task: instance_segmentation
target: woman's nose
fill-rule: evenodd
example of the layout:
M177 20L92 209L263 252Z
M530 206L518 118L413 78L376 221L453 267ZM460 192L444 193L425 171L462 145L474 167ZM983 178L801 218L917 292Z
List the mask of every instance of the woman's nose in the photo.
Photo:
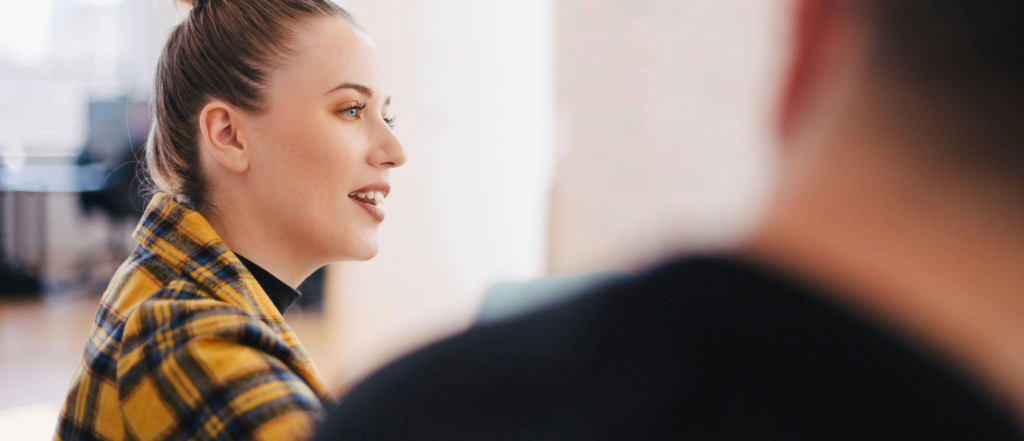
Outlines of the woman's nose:
M374 150L374 154L370 156L371 165L391 168L398 167L404 164L407 159L405 151L401 142L390 128L382 131L381 138L378 142L378 146Z

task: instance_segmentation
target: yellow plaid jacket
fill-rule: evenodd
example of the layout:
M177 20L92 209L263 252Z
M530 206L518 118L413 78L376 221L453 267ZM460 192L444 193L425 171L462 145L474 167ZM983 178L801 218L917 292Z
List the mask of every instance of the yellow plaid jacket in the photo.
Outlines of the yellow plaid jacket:
M139 244L115 275L103 297L79 367L73 379L57 427L55 439L73 440L168 439L253 439L282 440L304 438L310 433L313 421L321 415L328 392L300 342L260 286L202 216L162 194L153 198L133 236Z

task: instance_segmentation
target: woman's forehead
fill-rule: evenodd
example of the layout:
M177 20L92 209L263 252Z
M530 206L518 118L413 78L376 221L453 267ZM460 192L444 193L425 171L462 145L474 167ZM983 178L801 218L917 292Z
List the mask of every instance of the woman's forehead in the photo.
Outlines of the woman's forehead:
M344 83L361 84L373 89L380 89L382 79L378 51L374 42L367 34L344 18L331 17L317 20L301 28L295 35L289 61L285 63L277 70L278 82L287 89L305 89L317 92L322 94Z

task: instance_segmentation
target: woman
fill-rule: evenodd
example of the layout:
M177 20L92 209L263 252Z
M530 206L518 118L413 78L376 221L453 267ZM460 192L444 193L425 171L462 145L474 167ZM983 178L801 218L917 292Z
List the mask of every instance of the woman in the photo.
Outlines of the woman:
M329 0L190 0L191 14L171 33L158 64L154 93L154 122L147 149L147 166L160 193L154 197L134 235L139 246L116 274L102 300L81 366L71 385L56 433L59 439L245 438L286 439L306 436L328 393L298 340L281 317L284 310L298 294L294 288L314 270L332 261L370 259L377 253L376 230L385 217L380 205L391 189L386 180L388 170L405 162L403 149L391 130L393 122L374 44L344 11Z

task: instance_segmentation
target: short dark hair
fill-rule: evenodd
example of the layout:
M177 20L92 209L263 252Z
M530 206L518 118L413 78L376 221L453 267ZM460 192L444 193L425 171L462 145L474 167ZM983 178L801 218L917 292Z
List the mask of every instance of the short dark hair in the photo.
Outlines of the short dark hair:
M887 61L914 71L920 75L944 77L946 81L972 81L982 79L1024 82L1024 1L1018 0L867 0L877 32L876 52Z
M939 107L931 113L943 112L941 123L960 133L972 149L971 156L987 156L986 161L1012 162L1018 171L1024 171L1024 0L851 0L863 8L874 32L871 51L877 71L899 85L927 95L928 100Z

